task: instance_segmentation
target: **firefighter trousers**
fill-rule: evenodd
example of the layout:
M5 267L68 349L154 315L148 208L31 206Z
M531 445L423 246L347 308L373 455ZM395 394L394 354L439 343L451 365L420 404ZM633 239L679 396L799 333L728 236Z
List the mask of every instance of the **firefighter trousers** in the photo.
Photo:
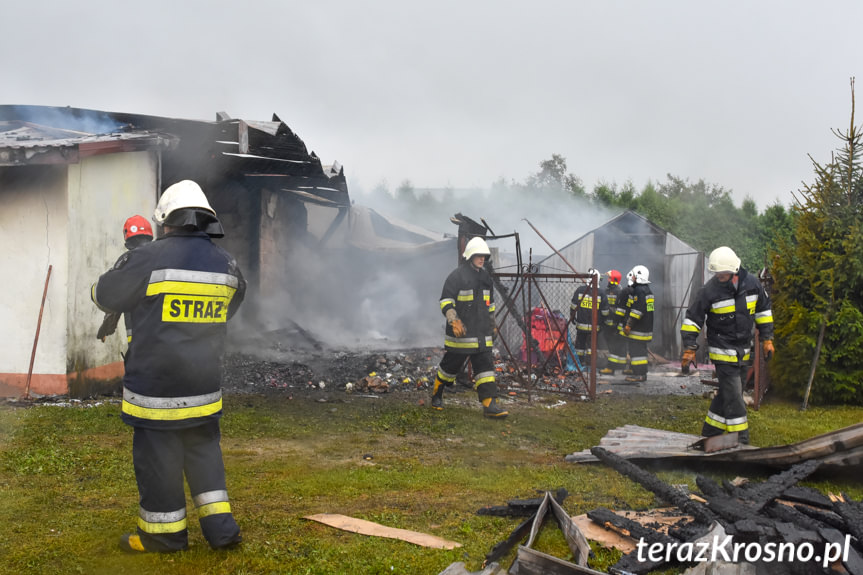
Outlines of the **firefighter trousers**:
M701 436L708 437L718 435L728 432L739 432L739 442L748 443L749 433L746 406L743 397L743 382L745 381L748 369L747 365L716 362L715 366L718 383L718 392L711 402L702 430Z
M498 396L492 351L485 351L469 354L456 353L447 349L442 358L437 371L437 378L448 385L452 385L467 360L470 359L474 374L475 387L480 401Z
M646 376L648 372L648 345L649 341L630 338L625 338L630 358L630 363L633 374L637 376Z
M187 549L188 539L184 485L184 472L203 534L210 546L215 549L229 547L241 541L240 530L232 515L226 489L225 474L220 444L219 421L214 419L196 427L168 430L156 430L135 427L133 439L133 459L140 500L137 532L146 550L165 552Z
M605 334L608 348L608 355L605 367L612 370L625 369L627 362L627 343L626 339L618 333L616 327L602 330Z

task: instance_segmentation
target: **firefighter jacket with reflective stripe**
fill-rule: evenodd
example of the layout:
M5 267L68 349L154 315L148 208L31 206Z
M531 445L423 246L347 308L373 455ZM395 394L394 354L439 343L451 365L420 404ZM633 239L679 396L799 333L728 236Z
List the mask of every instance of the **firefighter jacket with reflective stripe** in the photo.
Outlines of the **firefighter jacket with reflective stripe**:
M605 297L607 304L608 312L604 319L603 323L609 327L615 326L617 322L616 317L618 296L620 292L620 286L617 284L608 284L605 290Z
M681 330L682 343L684 347L695 347L697 338L705 324L705 317L707 332L706 336L710 360L714 362L738 363L749 360L753 338L753 325L758 329L761 339L773 339L773 320L770 300L757 278L741 267L738 272L736 285L732 280L721 284L714 276L700 289L687 311Z
M176 429L194 426L221 415L221 392L222 360L227 321L235 312L244 298L246 284L233 257L212 242L206 233L195 231L184 231L169 234L135 250L124 253L111 270L102 275L92 289L92 299L101 309L129 313L134 334L126 353L122 414L123 420L130 425L155 429Z
M588 283L576 289L571 300L570 315L577 330L582 331L592 331L593 300L591 287ZM597 288L597 320L598 324L602 324L609 316L609 308L605 295L605 291L601 288Z
M619 332L629 339L644 341L651 341L654 317L654 296L648 284L636 284L629 289L624 307L624 317L619 327ZM631 328L629 335L625 335L623 329L628 324Z
M621 288L617 296L616 305L614 309L614 326L620 326L624 323L626 315L626 305L633 286L627 286Z
M481 351L490 351L493 347L493 336L495 308L492 277L486 268L476 269L467 261L451 272L445 281L440 300L441 312L445 315L448 309L455 309L459 319L464 323L467 331L466 335L459 338L454 335L451 324L446 325L445 348L450 351L469 354Z

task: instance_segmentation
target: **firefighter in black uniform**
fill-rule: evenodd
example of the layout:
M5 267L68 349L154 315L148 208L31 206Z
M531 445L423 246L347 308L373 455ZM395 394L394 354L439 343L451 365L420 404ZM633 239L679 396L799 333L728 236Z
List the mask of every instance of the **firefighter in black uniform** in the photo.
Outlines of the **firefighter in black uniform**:
M695 362L696 340L705 324L706 317L708 355L715 368L718 381L718 391L711 403L700 435L709 437L729 432L739 432L738 440L743 443L749 443L749 430L746 407L743 397L743 387L751 361L753 338L753 326L758 329L765 358L769 360L773 355L773 320L770 300L757 278L740 267L740 260L729 247L723 246L712 251L708 260L708 269L715 274L699 291L687 311L681 330L682 345L684 349L681 363L684 373L688 372L689 365Z
M463 254L464 262L451 272L445 281L440 300L440 308L446 319L445 351L438 368L433 388L431 406L442 411L444 387L453 385L459 372L469 358L474 372L475 386L485 417L504 418L509 414L498 405L493 355L494 318L495 308L492 279L484 264L490 255L489 247L481 237L473 237L466 245Z
M632 286L627 295L627 300L624 305L625 312L624 317L619 327L619 332L626 340L629 353L632 374L626 378L627 382L638 383L646 381L648 369L648 345L652 338L654 307L654 296L649 286L649 271L644 265L638 265L631 270L632 278Z
M585 366L585 357L591 354L591 334L593 330L593 310L594 306L591 289L591 284L583 284L576 289L571 300L570 311L570 322L575 325L576 335L573 346L581 364ZM594 268L590 268L587 273L594 277L597 284L597 320L600 325L608 318L609 314L608 304L605 295L605 290L598 285L600 280L600 272ZM601 329L598 324L597 329Z
M123 233L126 250L132 250L152 241L153 237L152 225L142 216L135 215L128 218L125 222L123 228ZM129 342L132 336L131 319L128 313L124 314L113 312L105 313L103 321L97 332L97 338L105 343L107 335L112 335L116 330L120 316L123 314L127 338Z
M241 542L240 530L233 517L227 493L220 443L219 419L222 413L221 364L228 321L243 300L246 284L233 257L211 241L211 237L223 237L222 226L200 187L188 179L167 188L156 206L154 220L164 228L156 241L124 254L92 287L92 299L103 311L130 312L134 334L126 356L121 419L133 428L133 459L140 500L137 533L123 535L119 546L127 552L170 552L186 549L188 537L183 479L185 475L203 533L212 549L232 548Z
M617 318L618 300L621 289L619 284L622 278L620 271L612 269L607 272L608 280L605 292L609 313L605 319L603 329L608 349L608 354L605 368L601 369L599 373L605 375L613 375L616 369L624 369L626 365L626 344L624 338L618 333L617 326L618 322Z

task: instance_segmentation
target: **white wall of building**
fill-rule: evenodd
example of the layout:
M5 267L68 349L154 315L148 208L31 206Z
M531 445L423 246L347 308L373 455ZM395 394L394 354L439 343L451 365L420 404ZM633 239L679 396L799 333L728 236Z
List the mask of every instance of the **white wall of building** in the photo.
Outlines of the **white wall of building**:
M136 213L148 218L152 215L158 188L159 161L157 152L142 151L92 156L70 165L0 167L0 261L5 272L6 295L0 303L0 374L27 374L49 265L51 270L33 367L33 392L57 393L58 382L65 382L66 374L120 361L120 352L126 349L125 330L122 319L116 333L104 344L95 338L103 315L90 300L90 286L125 250L121 229L126 218ZM7 378L14 385L20 385L21 379ZM39 391L40 381L49 387Z
M48 267L52 266L33 368L34 372L65 374L66 295L65 288L68 268L66 264L66 166L27 166L0 168L0 258L4 272L4 297L0 302L0 373L27 374L29 367Z
M104 315L91 301L90 288L100 275L110 268L125 250L122 232L124 220L137 213L150 220L158 193L158 155L154 152L141 151L93 156L69 167L68 190L69 249L68 258L70 269L68 280L67 333L69 349L68 365L63 365L67 373L121 360L120 352L126 349L125 325L121 319L116 333L102 342L95 337Z

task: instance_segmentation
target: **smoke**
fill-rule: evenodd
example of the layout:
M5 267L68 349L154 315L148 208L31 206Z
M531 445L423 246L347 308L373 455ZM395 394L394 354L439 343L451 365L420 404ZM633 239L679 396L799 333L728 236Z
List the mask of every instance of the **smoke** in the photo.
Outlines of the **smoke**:
M125 126L105 112L72 108L63 108L36 106L12 106L9 115L21 121L67 130L97 135L117 132L123 130Z
M397 198L382 185L369 192L354 184L353 197L359 202L370 206L379 211L441 233L457 234L457 228L449 219L458 212L477 221L484 220L497 236L518 233L524 264L531 258L534 263L554 253L553 248L559 250L616 216L620 211L596 207L586 200L553 188L536 189L520 186L497 185L489 189L418 189L413 191L413 199ZM490 243L504 253L502 258L507 262L515 260L515 240L503 239ZM529 225L527 221L535 227L545 240ZM568 269L560 271L572 272Z

